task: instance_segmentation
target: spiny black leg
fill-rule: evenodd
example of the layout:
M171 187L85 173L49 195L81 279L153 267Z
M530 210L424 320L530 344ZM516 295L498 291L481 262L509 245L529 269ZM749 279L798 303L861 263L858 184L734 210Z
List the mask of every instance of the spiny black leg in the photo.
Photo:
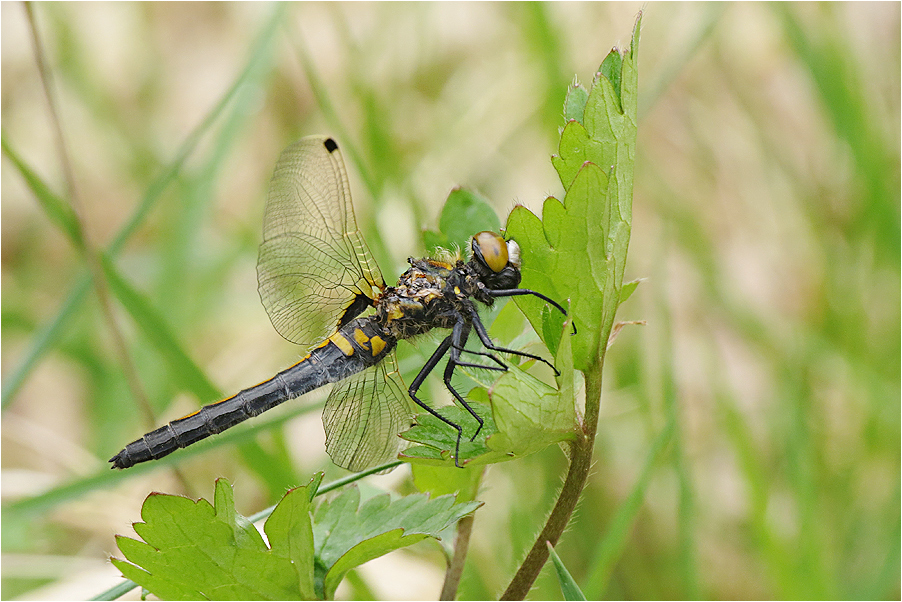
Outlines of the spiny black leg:
M502 371L507 371L507 366L496 356L494 354L462 348L458 350L462 353L469 353L475 355L483 356L489 358L498 364L498 366L490 366L479 364L475 364L463 362L460 362L456 365L463 366L472 367L489 370Z
M553 306L566 316L567 312L562 306L553 300L546 296L530 289L505 289L497 290L487 289L485 292L493 297L504 297L528 295L533 295L545 301Z
M546 296L530 289L509 289L493 290L486 288L485 293L492 297L505 297L531 295L540 298L553 306L566 316L568 315L567 311L558 303ZM572 330L571 336L577 333L575 322L571 322Z
M463 366L479 368L484 368L484 366L459 361L460 354L465 345L469 335L470 327L467 323L462 315L458 315L458 320L453 327L451 336L452 340L452 344L450 356L444 372L444 382L446 387L463 407L478 421L479 425L470 440L473 441L484 425L483 419L471 408L460 394L455 390L451 384L451 377L456 366Z
M415 403L443 422L456 429L458 433L456 443L454 459L456 467L463 468L459 463L459 448L462 435L462 427L441 415L436 411L419 399L416 395L417 391L431 371L434 369L441 359L448 351L452 344L452 336L448 335L441 343L414 379L408 390L408 394Z
M560 376L560 372L550 362L539 356L494 345L491 340L487 332L478 315L475 306L469 304L467 308L471 315L473 326L480 340L485 347L491 350L536 360L544 363L550 367L554 372L556 376Z

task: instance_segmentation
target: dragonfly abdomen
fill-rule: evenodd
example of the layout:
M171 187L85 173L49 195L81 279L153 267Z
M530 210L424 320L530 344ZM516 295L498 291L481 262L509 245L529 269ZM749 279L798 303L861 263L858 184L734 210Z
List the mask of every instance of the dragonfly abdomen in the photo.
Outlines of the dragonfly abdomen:
M393 349L396 343L372 317L366 317L352 321L315 348L301 361L264 382L242 391L230 398L205 406L196 412L150 432L128 445L110 460L114 468L127 468L141 462L162 458L176 450L223 431L282 403L330 383L339 381L379 362Z

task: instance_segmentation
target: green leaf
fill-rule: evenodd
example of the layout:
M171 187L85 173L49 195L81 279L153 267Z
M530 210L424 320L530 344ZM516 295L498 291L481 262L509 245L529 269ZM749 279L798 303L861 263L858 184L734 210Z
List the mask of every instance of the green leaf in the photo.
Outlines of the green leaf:
M438 249L448 249L452 246L449 238L442 233L430 230L425 230L423 233L423 244L429 255L433 256L437 254Z
M557 554L550 542L546 542L558 579L564 599L568 601L575 601L586 600L585 596Z
M513 348L519 348L518 343L522 344L526 342L535 341L535 334L530 330L522 340L517 337L522 337L527 326L527 322L523 314L514 303L504 301L504 305L496 314L489 329L490 337L495 340L504 341Z
M428 230L423 232L423 240L425 248L434 256L438 249L452 250L457 249L466 250L471 237L475 234L486 230L496 232L500 232L500 221L494 210L485 198L475 192L462 188L455 188L449 194L443 207L439 222L439 232Z
M200 600L205 597L197 590L179 581L172 581L163 576L151 574L128 562L115 558L110 558L111 562L122 574L126 578L138 584L162 600ZM134 540L120 536L116 536L117 544L122 552L127 555L134 555L134 551L129 551L132 545L141 543Z
M292 561L297 577L298 586L302 599L316 599L314 585L314 545L313 530L310 516L312 500L324 474L321 472L316 474L308 486L295 488L287 492L265 523L264 530L268 538L273 553L278 556L288 558Z
M622 57L616 48L611 50L604 60L598 71L605 78L611 82L616 96L620 101L622 64L623 62Z
M564 104L564 114L565 123L574 120L581 123L583 119L585 105L588 98L588 91L574 79L574 83L569 88Z
M496 427L487 403L487 396L482 389L476 388L466 395L469 405L483 420L483 426L475 440L470 441L470 437L477 431L478 423L468 411L455 405L445 406L437 410L439 414L452 422L461 426L463 430L463 437L460 443L460 455L459 464L464 467L471 463L481 465L511 459L497 454L486 456L490 452L485 440L496 432ZM406 432L401 434L402 438L418 445L406 449L399 455L401 459L416 463L456 468L453 456L457 443L457 431L445 422L428 413L417 415L417 424Z
M633 293L643 279L638 279L622 284L621 294L621 298L620 303L624 303Z
M350 550L337 561L326 575L323 585L323 589L326 599L332 598L340 582L349 571L366 562L398 549L414 544L427 538L427 534L420 534L404 535L404 529L400 528L374 536L362 542Z
M517 207L508 217L507 232L520 244L522 259L522 287L536 290L564 304L569 300L570 310L577 331L571 340L574 368L586 371L599 364L604 354L616 311L621 299L621 288L631 227L633 172L636 139L637 89L636 62L639 24L637 20L631 49L624 54L614 51L606 58L594 80L585 103L582 121L570 120L562 131L558 154L551 159L566 192L563 203L551 197L545 200L541 221L524 207ZM547 347L556 355L562 319L549 310L546 303L534 297L521 296L514 299ZM568 115L576 115L576 109L568 108ZM579 98L571 93L574 105Z
M488 448L497 453L502 453L510 459L534 453L552 444L571 439L575 434L575 405L572 398L563 399L559 391L539 380L515 366L511 366L496 382L490 391L494 419L499 432L487 440Z
M235 511L232 487L223 479L217 480L214 505L178 496L151 494L142 508L143 523L134 524L143 541L119 537L119 547L129 562L111 559L124 575L163 599L304 599L331 598L342 578L354 567L389 552L439 534L481 505L480 501L455 504L455 496L447 495L432 499L420 493L392 502L388 495L376 496L361 504L359 491L354 485L317 509L315 525L310 522L311 502L323 477L319 472L306 487L291 489L273 511L264 527L270 548L250 521Z
M444 466L440 467L419 463L411 464L414 485L419 491L428 494L432 497L450 494L455 494L458 502L475 500L476 495L483 472L479 470L452 470Z
M445 406L438 410L441 415L462 427L464 432L460 445L460 465L469 468L511 460L540 451L549 445L573 438L576 423L572 366L557 366L562 375L560 379L567 396L562 396L558 389L548 385L512 364L490 388L475 388L466 396L469 404L485 421L477 439L470 441L468 437L476 430L477 423L467 411L456 406ZM457 440L457 431L431 414L422 414L417 417L417 425L401 435L406 440L419 444L403 451L399 457L412 463L456 468L453 455Z
M261 536L249 521L235 512L232 488L224 478L216 482L215 502L212 506L205 500L194 501L180 496L152 494L145 500L141 514L144 522L134 524L135 530L144 542L122 537L117 538L119 547L129 563L113 560L126 577L130 578L162 599L306 599L298 584L298 576L291 560L268 549Z
M470 239L473 235L481 231L500 232L500 221L494 210L485 198L473 191L463 188L455 188L449 194L442 211L439 222L440 231L445 234L452 245L456 244L460 249L466 249Z
M323 503L316 513L314 532L317 561L326 571L322 587L323 594L327 599L332 597L339 582L349 570L383 554L410 545L428 537L437 537L440 532L480 506L481 502L454 503L454 497L449 495L430 500L425 494L413 494L392 502L387 494L374 497L360 505L360 493L356 486L351 486L330 502Z
M613 159L612 155L605 156L606 148L597 140L592 139L583 124L578 121L568 121L562 132L557 155L553 155L551 160L565 189L569 188L578 172L585 162L589 161L602 166L610 165Z
M50 220L56 224L70 240L75 247L81 249L84 245L84 240L78 218L71 206L63 199L54 193L14 150L7 139L5 131L0 134L3 153L11 160L33 193Z

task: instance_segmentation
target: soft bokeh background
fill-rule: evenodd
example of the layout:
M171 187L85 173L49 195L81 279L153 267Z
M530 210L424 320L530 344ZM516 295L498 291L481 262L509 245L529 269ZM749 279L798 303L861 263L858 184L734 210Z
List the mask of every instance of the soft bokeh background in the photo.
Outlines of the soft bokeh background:
M609 355L594 472L559 553L589 598L900 598L900 564L900 13L900 4L676 4L646 5L640 56L640 116L633 231L627 279L646 279L618 316L649 323L623 331ZM555 151L563 93L575 74L586 83L614 43L627 44L639 4L295 4L217 4L35 4L76 186L75 206L94 245L105 250L125 231L114 265L163 318L183 350L221 392L235 392L294 362L301 350L277 337L258 301L254 268L267 181L281 148L302 135L326 132L339 138L348 159L359 221L388 279L401 272L406 256L422 253L420 230L434 227L444 197L458 183L481 190L504 217L516 201L538 210L544 197L562 190L548 158ZM151 426L124 374L131 365L159 424L210 401L188 393L173 352L135 325L134 308L111 302L123 350L93 289L85 287L86 261L38 204L9 155L13 152L57 194L70 198L22 3L2 3L2 477L2 598L76 599L97 594L120 581L105 555L115 552L114 533L128 533L146 493L155 490L211 497L214 477L227 476L235 485L239 512L249 515L274 502L283 490L326 466L316 394L275 411L275 417L301 416L275 428L249 432L239 445L218 443L149 470L112 473L105 460ZM566 464L559 448L492 468L486 476L461 598L493 598L506 585L548 511ZM439 592L444 564L435 543L423 543L365 566L340 596L429 600ZM554 575L546 569L532 594L535 599L560 599ZM409 492L406 467L371 482ZM429 348L406 352L408 372Z

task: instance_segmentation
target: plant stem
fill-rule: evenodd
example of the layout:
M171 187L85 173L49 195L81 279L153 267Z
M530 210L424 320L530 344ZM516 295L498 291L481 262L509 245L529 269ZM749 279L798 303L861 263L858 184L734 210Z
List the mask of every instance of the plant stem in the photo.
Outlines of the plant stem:
M474 520L474 514L469 514L458 521L454 553L446 572L445 580L439 600L445 601L455 599L457 595L457 591L463 571L466 555L468 550L470 537Z
M523 600L528 593L549 555L547 544L556 546L576 506L590 470L600 407L603 358L603 353L599 362L585 374L586 392L586 414L575 441L570 445L570 466L563 486L558 499L539 536L500 600Z

